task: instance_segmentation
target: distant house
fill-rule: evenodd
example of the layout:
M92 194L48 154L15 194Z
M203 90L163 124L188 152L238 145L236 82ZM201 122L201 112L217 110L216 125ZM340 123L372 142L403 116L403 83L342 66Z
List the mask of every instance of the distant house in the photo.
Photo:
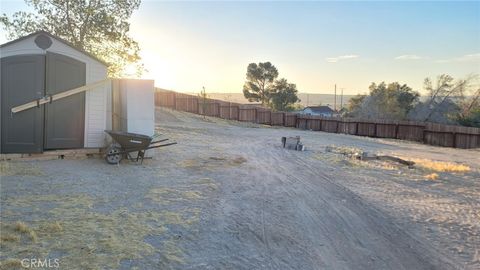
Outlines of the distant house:
M327 117L331 117L335 115L335 111L330 108L331 107L325 106L308 106L310 107L305 107L303 111L302 110L302 114L309 115L315 115Z

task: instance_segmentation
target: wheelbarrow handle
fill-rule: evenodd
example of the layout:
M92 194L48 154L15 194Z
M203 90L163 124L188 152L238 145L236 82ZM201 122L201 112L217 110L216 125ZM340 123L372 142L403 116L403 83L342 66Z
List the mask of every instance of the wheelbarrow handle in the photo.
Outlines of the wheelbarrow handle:
M177 144L177 142L173 142L171 143L164 144L160 145L157 145L151 146L145 149L146 151L146 149L150 149L162 147L173 145Z
M149 144L153 144L166 141L169 140L168 138L166 139L164 139L152 142Z

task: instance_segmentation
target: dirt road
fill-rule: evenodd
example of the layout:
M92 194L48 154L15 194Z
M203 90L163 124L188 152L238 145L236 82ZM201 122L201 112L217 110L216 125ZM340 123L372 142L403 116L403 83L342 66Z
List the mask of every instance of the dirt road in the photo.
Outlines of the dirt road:
M32 162L22 169L25 164L11 163L2 178L2 225L7 227L20 219L37 233L39 240L31 243L27 241L6 243L2 259L19 259L20 250L27 248L37 256L58 256L68 269L78 266L74 256L85 255L92 268L145 269L411 269L474 269L480 266L479 218L480 214L479 151L438 148L416 144L282 128L272 128L200 117L162 109L157 111L157 131L177 141L178 145L155 151L154 158L141 165L127 163L112 167L97 159ZM433 181L423 179L425 170L401 168L385 168L375 165L351 163L342 157L324 151L326 145L355 146L371 152L392 153L404 156L421 155L425 158L453 160L467 164L473 169L463 174L440 173L440 179ZM305 153L281 149L280 137L299 135L307 147ZM42 231L48 221L62 224L62 232L56 234ZM76 251L84 247L95 251L80 254ZM58 241L72 244L58 245Z

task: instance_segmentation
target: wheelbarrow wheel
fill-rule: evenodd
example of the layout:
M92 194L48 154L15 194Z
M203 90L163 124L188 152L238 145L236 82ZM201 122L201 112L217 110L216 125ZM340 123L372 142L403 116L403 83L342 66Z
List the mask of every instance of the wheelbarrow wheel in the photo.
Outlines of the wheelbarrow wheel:
M109 146L106 152L105 160L110 164L117 164L122 160L121 147L114 145L110 145L112 146Z

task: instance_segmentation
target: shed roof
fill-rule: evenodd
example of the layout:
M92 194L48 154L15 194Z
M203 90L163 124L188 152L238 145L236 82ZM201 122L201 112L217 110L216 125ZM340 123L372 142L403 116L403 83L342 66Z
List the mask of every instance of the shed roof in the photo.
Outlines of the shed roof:
M330 107L326 106L311 106L304 108L304 110L309 109L313 112L316 113L332 113L334 112Z
M0 48L13 44L31 37L42 34L50 37L86 55L102 64L106 66L109 66L109 64L90 53L81 48L78 47L74 45L70 42L63 39L48 32L43 30L39 30L41 31L37 31L30 34L16 39L5 43L0 45Z

